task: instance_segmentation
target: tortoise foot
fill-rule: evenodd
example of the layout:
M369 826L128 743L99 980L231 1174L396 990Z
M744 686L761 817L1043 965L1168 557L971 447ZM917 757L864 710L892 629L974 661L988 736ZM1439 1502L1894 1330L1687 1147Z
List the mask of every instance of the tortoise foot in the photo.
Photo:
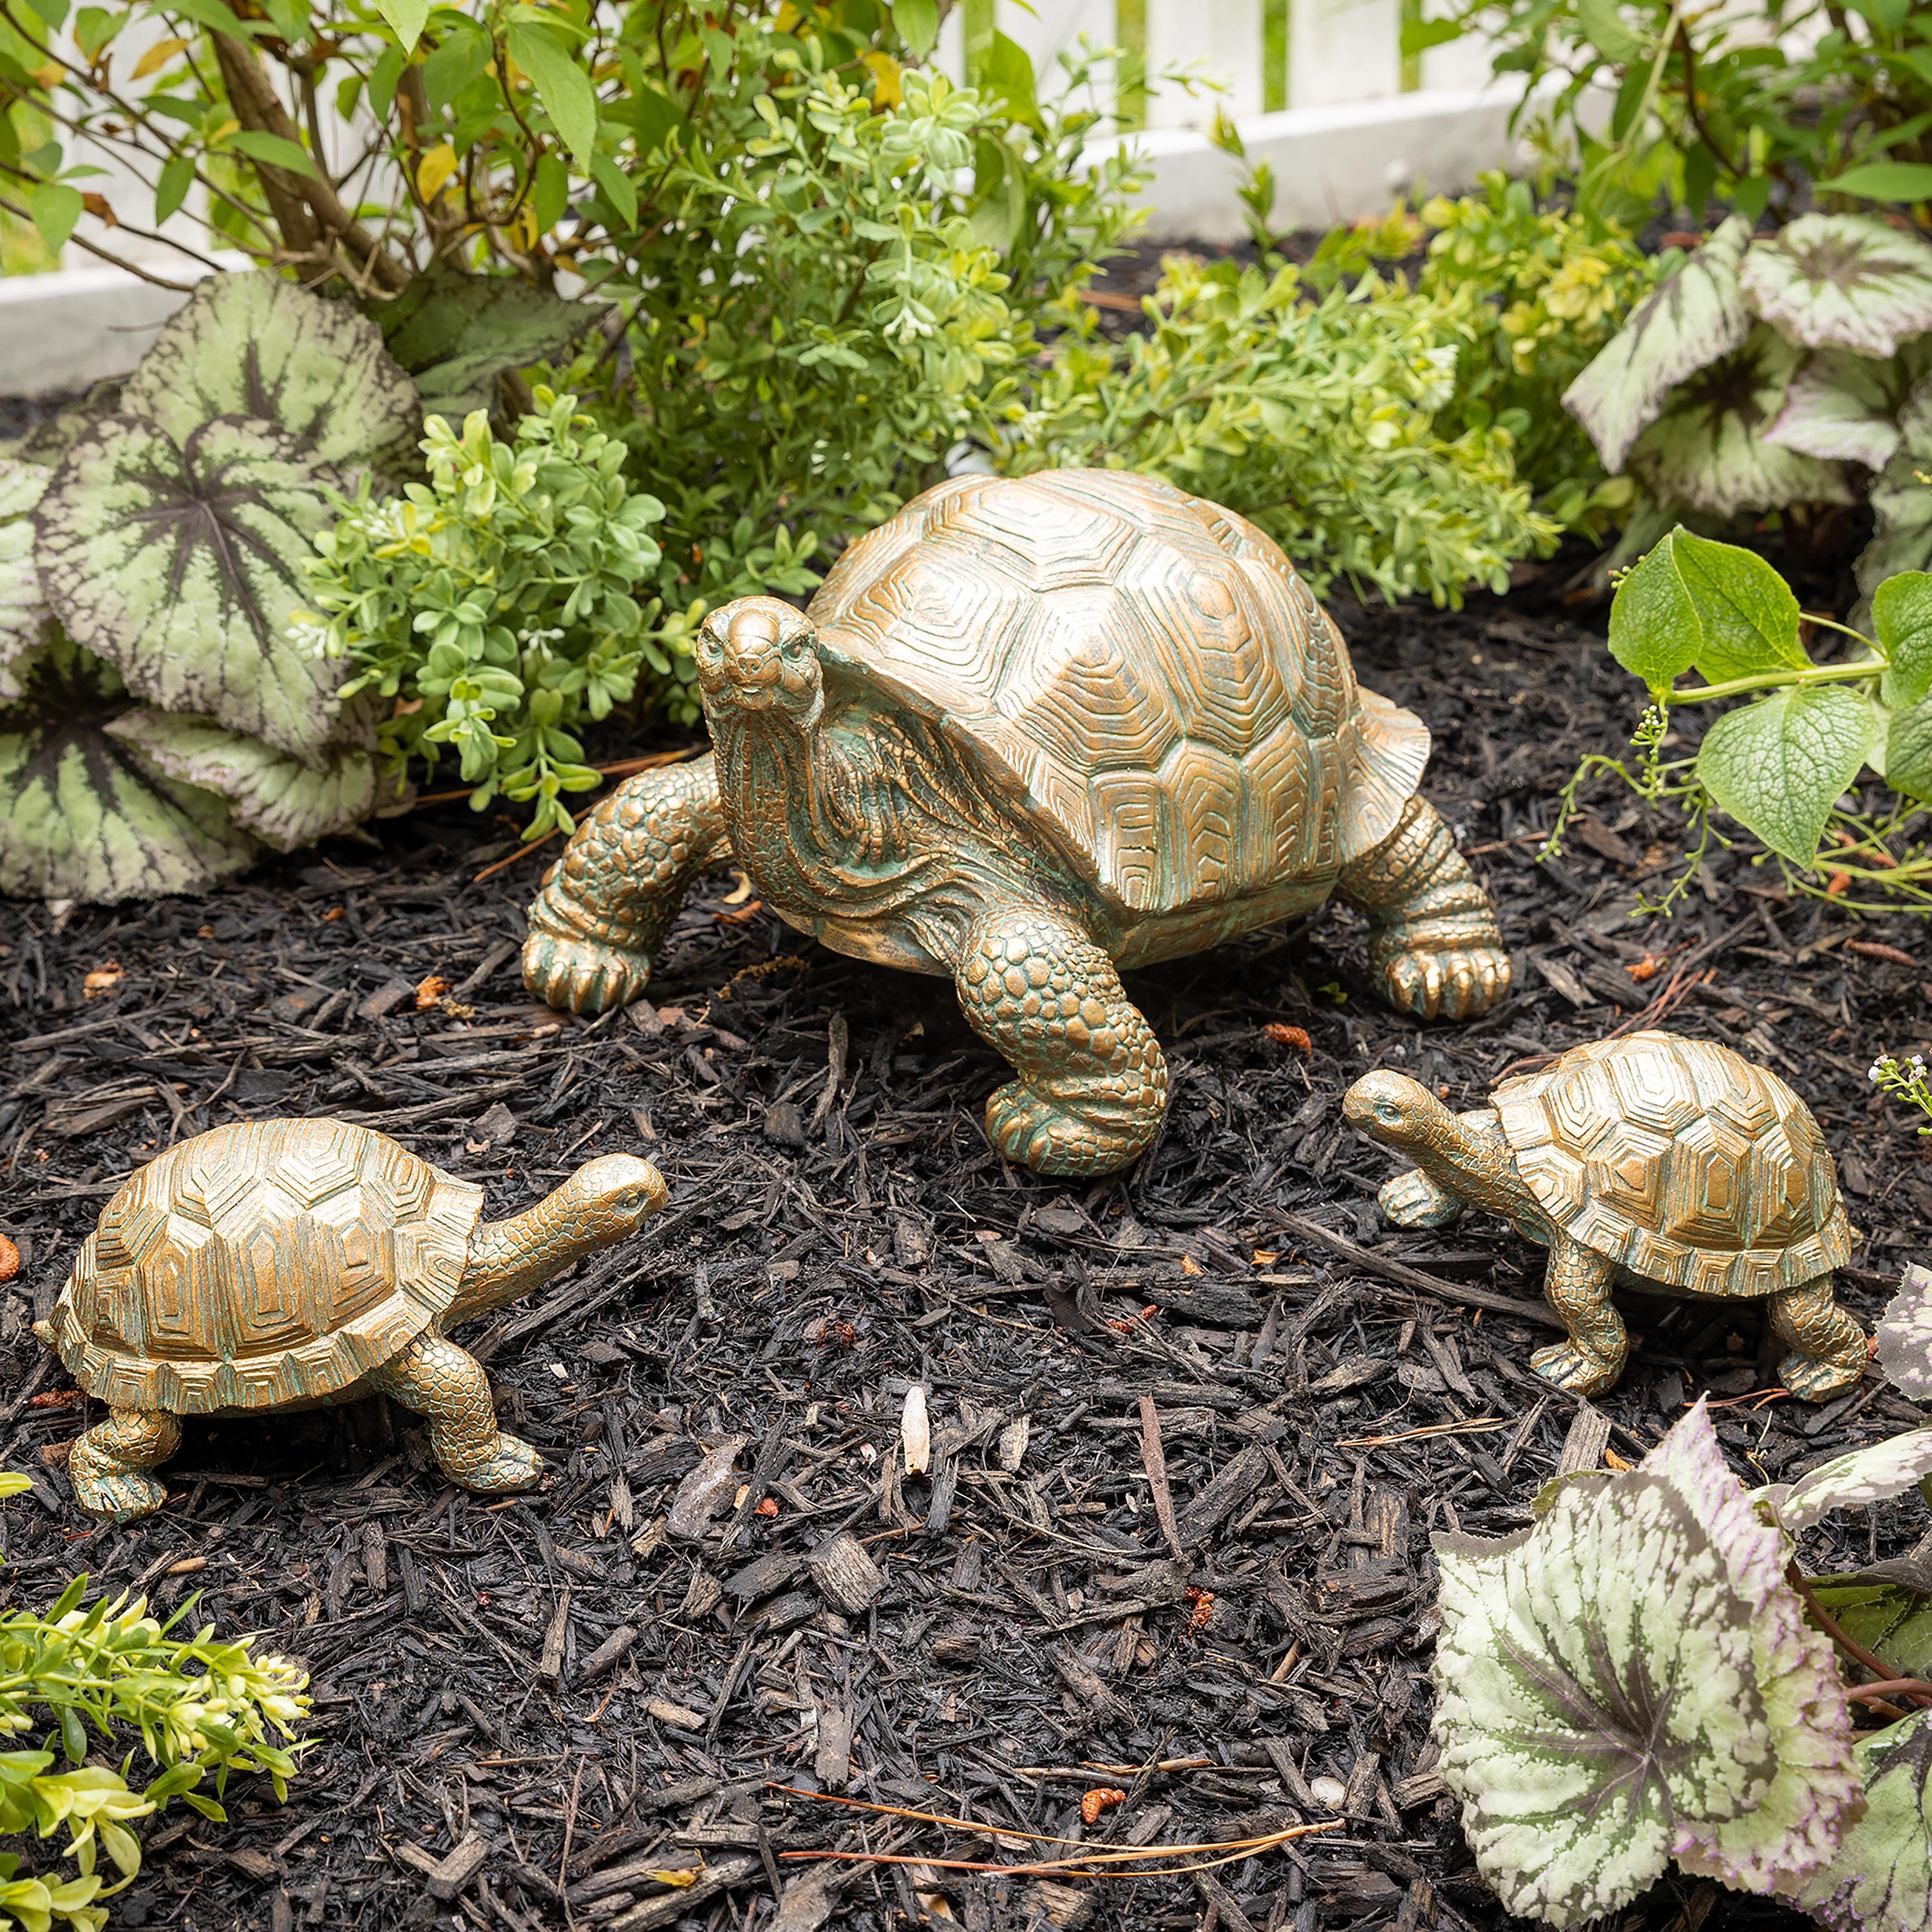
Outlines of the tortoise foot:
M166 1486L148 1472L176 1451L180 1442L180 1425L176 1418L164 1412L117 1409L73 1443L66 1469L78 1505L88 1514L124 1524L159 1511L168 1498Z
M113 1474L82 1474L73 1466L80 1460L77 1454L70 1456L69 1473L76 1504L87 1514L118 1523L129 1522L158 1512L167 1500L166 1486L155 1478L132 1471Z
M1456 1220L1462 1211L1465 1203L1441 1187L1418 1169L1394 1177L1379 1190L1377 1202L1384 1216L1393 1226L1442 1228Z
M524 982L530 992L554 1008L592 1016L632 1002L643 993L650 978L650 963L647 955L604 943L546 932L533 926L522 952Z
M1378 977L1382 998L1393 1008L1425 1018L1464 1019L1486 1013L1508 992L1512 974L1509 955L1498 946L1477 945L1443 950L1424 947L1394 952L1379 962Z
M1586 1396L1598 1394L1614 1385L1622 1365L1586 1352L1568 1342L1544 1347L1532 1353L1531 1366L1536 1372L1558 1387Z
M1005 1157L1040 1174L1087 1176L1114 1172L1131 1163L1149 1145L1158 1121L1123 1126L1048 1100L1016 1080L997 1090L987 1102L985 1120L988 1138Z
M471 1456L444 1459L442 1467L452 1480L473 1492L492 1495L517 1493L535 1487L542 1476L544 1466L541 1454L529 1444L506 1432L500 1432Z
M1839 1359L1824 1358L1794 1353L1784 1356L1778 1366L1778 1380L1795 1397L1811 1403L1822 1403L1855 1386L1861 1380L1865 1364L1861 1349L1861 1358L1855 1365Z

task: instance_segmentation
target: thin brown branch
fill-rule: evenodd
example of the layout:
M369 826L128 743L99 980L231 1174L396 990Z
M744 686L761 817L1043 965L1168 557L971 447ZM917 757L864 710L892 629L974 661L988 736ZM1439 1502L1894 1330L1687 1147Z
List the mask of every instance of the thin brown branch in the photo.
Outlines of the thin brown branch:
M178 283L151 272L98 245L76 233L69 237L73 244L150 284L184 294L193 294L195 284ZM4 196L0 196L0 208L31 224L34 218L26 208Z

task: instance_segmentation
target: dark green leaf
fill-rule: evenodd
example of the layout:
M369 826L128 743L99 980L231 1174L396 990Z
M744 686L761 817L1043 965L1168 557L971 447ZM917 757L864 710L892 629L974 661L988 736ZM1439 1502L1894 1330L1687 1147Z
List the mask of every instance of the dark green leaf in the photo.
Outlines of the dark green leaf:
M314 178L314 169L307 152L294 142L264 132L243 129L227 136L226 145L248 155L251 160L274 166L306 178Z
M529 76L551 124L582 168L586 169L595 146L597 116L597 99L590 79L562 40L545 28L514 22L507 30L507 44L511 58Z
M455 100L484 73L493 53L488 34L472 23L452 27L436 48L423 62L423 80L425 94L432 110L438 110Z
M1798 640L1799 610L1796 599L1773 568L1753 552L1696 536L1679 526L1625 575L1613 601L1610 627L1610 649L1618 661L1660 694L1694 666L1710 683L1783 669L1802 669L1809 662Z
M157 182L154 214L156 225L164 224L182 206L194 182L194 161L190 154L178 154L171 158L162 167Z

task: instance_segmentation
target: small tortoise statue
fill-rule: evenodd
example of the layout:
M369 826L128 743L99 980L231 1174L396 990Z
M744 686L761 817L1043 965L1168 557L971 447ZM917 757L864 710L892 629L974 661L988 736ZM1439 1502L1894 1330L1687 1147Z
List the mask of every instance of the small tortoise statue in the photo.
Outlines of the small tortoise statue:
M1424 1017L1479 1015L1507 989L1510 968L1490 908L1441 820L1416 792L1430 741L1417 718L1357 685L1341 636L1274 543L1232 512L1132 472L1078 470L1015 478L958 477L926 493L846 550L803 615L775 598L746 598L710 614L694 647L712 754L627 782L581 825L532 908L523 964L527 986L551 1004L594 1012L636 998L688 881L702 869L735 859L766 903L791 925L852 956L952 979L968 1021L1018 1073L987 1105L987 1130L1001 1152L1046 1174L1090 1174L1124 1166L1150 1144L1164 1112L1168 1076L1160 1046L1115 970L1199 950L1339 897L1370 917L1371 966L1388 1001Z
M535 1485L542 1466L534 1448L499 1429L484 1370L446 1334L456 1324L514 1300L574 1261L624 1239L664 1204L667 1189L651 1164L623 1154L593 1160L536 1205L507 1221L478 1226L482 1190L443 1172L384 1136L354 1124L320 1118L224 1125L178 1144L137 1172L114 1195L81 1250L50 1317L35 1332L110 1415L74 1443L67 1468L78 1501L90 1513L124 1522L160 1508L166 1492L148 1473L178 1448L181 1415L342 1402L378 1391L428 1417L433 1453L451 1480L484 1494L515 1492Z
M1544 1293L1569 1337L1532 1355L1537 1372L1559 1385L1588 1394L1610 1387L1623 1370L1629 1342L1610 1290L1618 1282L1659 1293L1715 1298L1766 1297L1772 1332L1786 1349L1778 1373L1792 1394L1819 1402L1858 1382L1868 1358L1864 1331L1834 1299L1832 1271L1849 1259L1852 1239L1830 1154L1810 1112L1780 1078L1720 1046L1652 1030L1574 1048L1545 1069L1498 1086L1490 1108L1456 1115L1414 1079L1384 1070L1357 1080L1343 1102L1348 1120L1374 1139L1410 1155L1420 1169L1391 1179L1378 1196L1385 1216L1398 1226L1442 1226L1472 1204L1505 1218L1525 1238L1550 1247Z

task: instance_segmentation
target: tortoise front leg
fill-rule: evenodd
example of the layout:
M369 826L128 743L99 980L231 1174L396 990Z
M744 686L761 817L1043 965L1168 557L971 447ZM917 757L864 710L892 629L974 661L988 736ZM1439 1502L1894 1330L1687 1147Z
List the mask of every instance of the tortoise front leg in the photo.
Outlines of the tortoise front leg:
M1131 1163L1154 1139L1166 1108L1168 1077L1165 1058L1149 1025L1126 996L1112 960L1070 915L1052 906L988 907L970 928L956 970L956 988L968 1023L1012 1064L1018 1078L994 1093L985 1113L988 1138L1005 1156L1044 1174L1084 1175L1112 1172Z
M1510 962L1489 900L1434 808L1419 796L1410 799L1391 835L1342 870L1336 886L1336 896L1364 913L1372 922L1369 959L1382 997L1390 1006L1424 1018L1471 1018L1486 1012L1507 994L1511 979Z
M577 829L530 908L522 964L526 986L552 1006L594 1014L635 999L648 984L653 955L694 875L731 857L731 848L720 801L714 755L639 774L617 788Z
M1628 1349L1628 1330L1610 1295L1616 1268L1614 1262L1566 1237L1559 1236L1552 1245L1544 1284L1545 1299L1564 1322L1569 1340L1534 1352L1530 1363L1537 1372L1558 1386L1588 1396L1613 1385L1624 1366Z
M1773 1334L1789 1351L1778 1364L1779 1380L1793 1395L1808 1402L1821 1402L1854 1385L1862 1378L1868 1359L1868 1336L1858 1322L1835 1301L1832 1278L1828 1275L1802 1286L1777 1292L1768 1297L1767 1313Z
M72 1444L67 1471L78 1504L88 1514L124 1523L159 1510L166 1500L166 1490L147 1472L173 1456L179 1448L182 1432L178 1419L166 1412L116 1408Z
M499 1429L486 1372L476 1360L445 1336L428 1332L367 1378L370 1387L429 1418L431 1448L440 1467L452 1481L477 1492L500 1494L529 1490L542 1475L542 1459L532 1446Z

